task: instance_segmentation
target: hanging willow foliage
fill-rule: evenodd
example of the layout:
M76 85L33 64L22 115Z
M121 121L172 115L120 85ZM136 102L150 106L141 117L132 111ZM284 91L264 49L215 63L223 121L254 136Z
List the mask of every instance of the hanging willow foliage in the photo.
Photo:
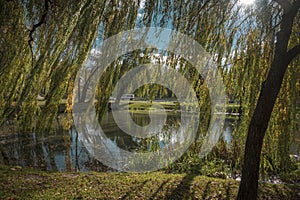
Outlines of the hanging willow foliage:
M176 30L188 35L198 42L211 54L218 66L224 80L228 97L240 103L240 125L233 131L231 148L233 162L240 163L245 137L250 120L262 85L265 79L274 54L273 50L276 39L275 33L278 29L281 17L281 10L275 3L267 1L260 1L257 8L244 8L238 4L238 0L151 0L147 1L135 0L131 1L117 0L84 0L80 1L70 0L33 0L23 1L14 0L10 1L0 1L0 32L0 125L5 124L8 120L16 119L23 131L49 128L52 121L57 114L59 103L67 93L67 111L70 115L72 108L71 98L76 74L86 60L92 48L97 48L99 42L122 31L142 27L157 26ZM284 83L272 116L264 146L262 168L268 170L286 169L290 144L294 136L294 130L299 131L296 119L296 107L300 89L299 59L292 62L286 75ZM105 113L110 94L118 80L131 69L139 65L149 63L153 54L158 52L154 49L142 49L119 58L105 71L98 84L96 97L98 101L97 110L100 116ZM177 56L170 53L167 62L174 69L180 60L180 73L189 78L200 98L199 103L201 109L203 124L209 125L210 105L208 91L199 74ZM170 95L170 91L158 85L147 85L136 92L142 96L162 94ZM293 29L290 46L299 43L299 14ZM45 104L41 106L37 98L41 94L45 99ZM147 93L149 87L153 89L152 93ZM86 71L88 77L92 72ZM206 132L204 127L200 132ZM145 56L141 57L141 51Z
M8 46L16 47L1 52L3 57L9 59L1 59L1 83L3 82L1 89L1 96L6 98L2 99L1 109L1 124L3 124L8 117L17 117L21 123L22 127L36 127L40 128L44 125L48 126L50 122L56 114L59 103L65 93L68 82L73 80L76 73L86 58L97 35L100 21L106 20L104 16L111 17L113 11L111 10L112 6L106 1L51 1L46 0L45 2L37 1L21 2L13 1L4 3L4 11L13 10L13 12L1 13L3 22L9 22L3 24L3 30L7 30L2 36L3 46L10 47ZM38 105L37 96L42 93L45 97L46 103L41 109ZM38 123L34 123L38 114ZM6 18L15 20L12 23Z

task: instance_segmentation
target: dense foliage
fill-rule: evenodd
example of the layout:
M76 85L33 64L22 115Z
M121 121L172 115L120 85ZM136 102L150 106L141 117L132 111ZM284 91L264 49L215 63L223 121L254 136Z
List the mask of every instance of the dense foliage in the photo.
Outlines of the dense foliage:
M145 1L101 0L83 1L67 0L47 0L43 1L33 0L2 0L0 4L2 8L0 12L0 57L0 123L3 127L8 120L15 120L22 131L36 131L48 129L57 113L60 100L67 96L67 107L66 112L70 113L72 108L72 95L76 73L87 59L91 49L97 49L99 42L121 31L139 27L156 26L174 29L190 36L200 43L206 51L210 53L216 62L225 82L227 95L232 100L239 103L241 115L233 121L236 124L231 143L227 144L222 140L206 158L198 158L199 145L196 141L183 158L166 170L190 172L194 170L199 171L204 174L215 174L214 170L232 174L240 173L244 145L248 126L259 94L274 55L274 47L282 12L281 8L273 1L262 0L252 7L244 7L235 0L203 0L199 1L187 0L155 0ZM295 146L295 139L299 140L300 63L299 56L290 64L274 109L263 147L261 167L261 176L266 177L272 174L286 173L294 169L293 160L289 157L292 146L299 153L299 147ZM101 116L105 111L110 93L119 78L129 70L140 64L149 62L149 56L156 50L144 49L122 58L123 62L116 62L111 65L100 80L96 98L103 103L96 105ZM179 71L187 77L202 97L199 103L204 114L201 120L204 125L208 123L210 112L208 93L198 74L193 74L193 69L183 62ZM300 14L296 18L290 43L291 47L299 42ZM164 93L164 88L157 86L151 86L154 91L152 96ZM43 96L46 102L44 107L39 107L37 95ZM145 93L150 85L136 92L141 96L150 95ZM211 171L201 167L205 163L212 163ZM170 56L169 62L175 64L176 56ZM142 59L139 56L142 50L145 55ZM208 127L203 127L200 131L204 131Z

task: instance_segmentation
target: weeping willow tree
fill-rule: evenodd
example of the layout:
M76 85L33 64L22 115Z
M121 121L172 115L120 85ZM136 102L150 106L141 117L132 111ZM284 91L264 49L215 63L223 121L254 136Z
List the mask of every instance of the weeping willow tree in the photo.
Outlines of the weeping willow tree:
M259 172L260 158L264 138L277 98L283 83L284 77L291 61L300 53L299 48L300 47L299 43L291 45L290 40L293 30L294 23L297 15L300 7L300 1L293 1L292 3L288 1L274 1L280 5L281 9L278 15L282 18L278 24L279 26L279 30L275 30L276 34L276 40L274 50L274 55L272 59L268 73L262 85L255 108L248 127L249 127L245 147L245 151L244 164L242 172L242 178L237 199L256 199L257 197ZM285 109L280 109L282 116L281 121L286 121L287 123ZM281 153L286 152L286 147L279 145ZM281 155L281 159L287 161L286 156ZM280 133L280 135L285 137L286 133ZM288 131L288 129L284 129L284 131ZM287 144L288 140L284 140ZM281 168L283 163L281 160ZM271 17L271 22L274 20Z
M124 6L124 10L118 11L114 1L47 1L1 1L3 9L1 15L1 30L3 30L1 37L1 46L3 46L1 53L1 98L1 125L9 118L17 118L22 127L39 127L48 126L51 121L56 114L59 103L66 91L71 95L72 88L74 79L78 70L86 59L89 53L94 41L98 34L100 22L105 24L105 37L115 34L119 31L130 27L123 21L131 17L132 12L127 13L127 9L136 8L135 4ZM46 102L43 108L38 107L37 96L43 94Z
M40 2L42 1L24 3L24 5L16 1L4 2L4 10L13 10L13 12L1 15L12 19L17 19L18 24L3 24L4 28L12 29L2 36L5 42L11 42L16 41L22 44L18 49L3 52L3 56L8 59L1 59L1 85L1 96L5 97L2 106L1 113L4 117L1 122L8 117L12 117L16 110L20 110L17 116L24 125L33 125L35 116L40 114L47 118L52 118L58 103L66 89L66 82L68 82L72 73L84 59L85 55L89 50L97 28L97 17L99 13L95 12L95 18L92 19L84 18L83 15L89 13L95 5L85 2L76 3L68 1L71 10L63 10L67 7L61 6L62 2L49 3L50 1ZM42 113L37 105L37 96L43 91L46 98L46 104ZM10 35L14 35L13 41L7 40ZM12 18L11 14L18 15ZM84 38L80 35L84 32ZM10 46L8 43L3 46ZM91 23L86 23L87 19ZM42 125L39 121L38 126ZM98 6L97 9L101 12ZM15 105L11 106L13 102Z
M75 76L82 63L86 60L92 46L96 45L95 38L102 40L123 30L127 30L136 27L153 25L172 28L192 36L210 52L215 54L216 60L221 67L221 59L230 53L235 33L234 22L237 17L237 10L233 11L236 1L203 1L199 2L191 1L186 4L181 1L157 1L137 2L110 1L74 2L49 1L2 1L3 7L1 15L1 29L3 33L1 37L1 43L3 47L1 53L1 94L2 98L1 109L1 125L9 118L15 117L24 125L42 126L40 119L50 121L56 113L59 101L66 92L71 93ZM99 86L112 85L110 75L114 76L116 80L127 70L135 66L125 62L122 67L112 68L104 78ZM42 94L47 102L43 108L38 107L37 96ZM142 19L137 20L137 14L138 6L144 3L144 14ZM193 76L191 81L198 85L199 77ZM138 53L134 53L133 57L137 57ZM182 71L187 70L182 67Z
M10 120L15 119L23 131L49 128L49 126L57 114L60 101L67 94L67 111L70 115L72 108L74 81L78 71L87 59L102 62L90 56L91 49L95 49L104 40L122 31L142 27L157 26L176 30L191 37L202 45L206 51L212 55L223 77L228 97L240 103L240 110L239 125L234 129L231 144L227 148L225 159L230 160L229 165L240 172L245 142L249 124L270 66L275 54L274 50L280 23L282 19L282 8L272 1L263 0L258 2L255 8L245 8L240 5L237 0L203 0L199 1L191 0L151 0L147 1L97 0L87 1L63 0L49 0L39 1L35 0L23 1L14 0L0 2L1 9L0 14L0 57L0 126ZM295 59L289 65L278 97L276 101L263 145L260 168L262 176L282 171L289 171L290 162L289 149L294 138L294 130L299 131L299 125L296 120L296 107L299 100L299 59ZM110 94L118 81L125 73L139 65L149 63L155 54L159 52L155 49L141 49L123 56L114 61L104 73L97 86L97 110L100 116L106 112ZM188 78L200 98L199 103L202 112L201 123L206 125L198 131L204 133L209 123L209 118L211 110L208 90L200 75L186 62L177 56L167 52L168 56L167 61L157 60L157 62L165 62L174 69L180 63L178 71ZM163 94L172 95L170 91L158 85L146 86L136 91L140 96ZM289 43L289 47L299 43L299 14L295 18ZM37 98L41 94L45 100L45 105L41 107ZM199 154L199 146L195 145L191 148L195 156ZM85 75L89 76L92 72L87 70ZM150 88L152 92L148 94Z

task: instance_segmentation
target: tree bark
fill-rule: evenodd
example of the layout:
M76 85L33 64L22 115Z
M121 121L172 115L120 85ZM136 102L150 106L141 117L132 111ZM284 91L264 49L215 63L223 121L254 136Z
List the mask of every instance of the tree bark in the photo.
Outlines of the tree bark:
M252 200L257 199L258 187L259 172L260 156L264 137L278 93L279 93L284 76L287 68L292 59L300 53L298 45L289 51L287 51L289 39L292 31L293 22L296 15L299 10L300 4L300 0L294 1L293 5L288 2L290 1L277 0L276 2L280 4L283 10L283 14L280 26L280 30L277 34L277 41L275 47L275 54L265 82L262 87L257 104L250 122L246 142L243 167L242 170L242 177L237 198L239 200Z

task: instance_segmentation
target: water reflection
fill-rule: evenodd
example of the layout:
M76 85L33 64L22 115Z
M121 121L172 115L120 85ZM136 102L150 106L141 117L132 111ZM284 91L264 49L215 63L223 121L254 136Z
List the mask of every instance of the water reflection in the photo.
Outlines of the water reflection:
M99 171L113 171L92 157L92 152L95 150L90 146L84 146L84 140L91 140L91 138L82 138L85 136L77 132L73 127L67 131L63 129L63 123L60 119L50 132L37 134L24 134L16 132L14 129L2 128L0 131L0 163L11 165L17 165L31 167L43 170L74 171L88 171L92 170ZM138 151L140 152L155 151L170 145L182 142L186 139L185 133L177 131L181 125L180 120L180 114L169 114L166 122L162 130L154 137L143 139L131 136L122 132L118 126L116 126L111 113L108 113L101 124L103 130L110 143L116 145L121 148L128 151ZM136 113L131 115L134 121L139 125L143 126L149 124L150 120L148 115ZM230 141L233 128L230 120L226 120L223 133L225 141ZM155 132L158 130L149 130Z

